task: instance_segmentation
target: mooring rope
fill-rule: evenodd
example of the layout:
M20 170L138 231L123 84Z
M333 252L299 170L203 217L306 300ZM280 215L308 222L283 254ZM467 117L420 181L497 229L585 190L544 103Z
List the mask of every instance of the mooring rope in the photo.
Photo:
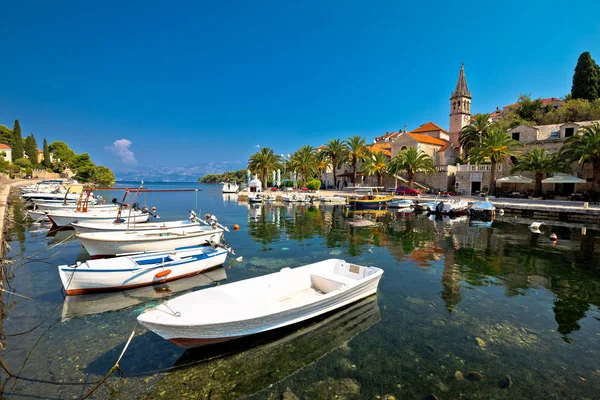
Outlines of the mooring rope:
M7 241L5 243L6 247L17 256L19 256L21 260L22 259L32 259L33 257L43 253L56 247L64 243L69 240L77 234L75 232L59 242L52 245L38 252L34 253L30 255L24 255L21 253L19 253L13 249Z
M79 399L83 400L87 398L105 382L115 371L119 371L119 375L124 376L119 366L119 363L126 351L134 336L137 327L137 323L129 337L129 338L115 364L101 380L90 390L86 394Z

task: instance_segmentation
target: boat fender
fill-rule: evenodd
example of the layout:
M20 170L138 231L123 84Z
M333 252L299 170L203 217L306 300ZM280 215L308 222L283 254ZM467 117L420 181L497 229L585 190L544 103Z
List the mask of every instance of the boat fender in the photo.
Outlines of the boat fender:
M550 241L555 242L559 239L558 238L556 234L554 233L553 232L550 236Z
M233 226L233 230L236 231L240 229L240 226L238 224L234 224Z
M172 272L170 269L167 269L160 272L155 275L156 278L160 278L164 277L168 275Z
M210 219L210 217L211 215L207 213L206 215L205 213L205 218L206 220Z

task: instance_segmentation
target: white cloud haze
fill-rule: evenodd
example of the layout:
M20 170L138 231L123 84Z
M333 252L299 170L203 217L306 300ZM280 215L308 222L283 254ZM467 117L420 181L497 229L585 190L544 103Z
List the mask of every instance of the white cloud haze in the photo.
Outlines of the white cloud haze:
M115 140L112 146L105 147L106 150L110 151L119 158L119 161L125 164L138 164L134 154L130 149L132 142L127 139L119 139Z

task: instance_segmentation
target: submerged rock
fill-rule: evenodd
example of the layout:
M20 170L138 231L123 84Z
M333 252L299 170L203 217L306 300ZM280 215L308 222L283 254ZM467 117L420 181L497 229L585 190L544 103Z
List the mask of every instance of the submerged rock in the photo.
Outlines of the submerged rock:
M311 391L314 396L310 395L306 398L323 399L348 399L346 400L357 399L360 397L360 385L354 380L350 378L346 378L338 380L332 378L328 378L314 384Z
M460 381L464 380L464 376L462 372L457 370L454 375L456 379L456 380Z
M510 376L507 375L506 377L502 379L499 383L499 386L502 388L508 388L512 386L513 382Z
M422 400L439 400L439 399L435 394L431 394L431 393L422 397Z
M283 393L281 397L282 400L299 400L299 398L293 393L289 387L286 387L286 389Z
M473 371L469 372L468 372L466 377L468 380L475 381L479 381L483 380L483 376L479 372Z
M482 339L478 337L475 338L477 342L481 349L482 348L484 351L486 348L486 342Z

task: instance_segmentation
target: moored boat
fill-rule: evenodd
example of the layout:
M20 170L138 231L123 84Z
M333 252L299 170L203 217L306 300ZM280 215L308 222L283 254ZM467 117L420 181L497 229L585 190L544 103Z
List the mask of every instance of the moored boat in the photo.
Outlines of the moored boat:
M358 209L363 209L367 208L372 209L377 209L386 207L389 201L393 200L394 196L391 194L387 195L383 195L379 194L379 188L375 187L365 187L363 188L357 188L355 192L357 194L348 199L348 206Z
M491 202L487 201L476 201L472 203L468 209L469 216L474 217L490 218L494 216L495 212L495 206Z
M400 209L409 208L413 207L413 202L414 201L405 199L406 200L394 200L389 202L388 204L388 208L396 208Z
M108 209L91 210L86 212L73 210L53 211L47 211L46 214L50 220L57 227L65 227L70 225L74 222L84 222L105 223L109 224L118 219L122 223L142 223L147 221L149 217L149 213L147 211L137 210L127 210L122 212L113 208L106 210Z
M222 193L238 193L240 190L240 188L237 183L225 182L224 184L223 182Z
M74 295L98 292L123 290L167 282L197 274L205 270L222 265L226 261L227 250L218 247L208 246L195 246L177 250L172 250L164 252L153 252L113 258L92 260L72 265L62 265L57 267L64 288L67 295Z
M328 203L332 203L339 204L346 203L346 197L338 196L321 196L317 199L321 202Z
M384 270L375 267L359 266L335 258L292 269L284 268L279 272L186 294L170 300L139 315L138 322L164 338L181 347L188 348L225 341L287 326L319 316L350 304L375 293ZM210 304L210 307L198 308L198 304Z
M138 232L133 231L77 233L77 236L88 253L94 257L105 256L122 255L152 251L161 251L177 249L190 246L197 246L207 244L217 244L222 241L223 229L213 226L192 226L185 228L158 229Z
M433 203L428 205L428 211L431 213L446 215L458 215L467 213L468 205L466 201L458 199L453 200L443 201Z

